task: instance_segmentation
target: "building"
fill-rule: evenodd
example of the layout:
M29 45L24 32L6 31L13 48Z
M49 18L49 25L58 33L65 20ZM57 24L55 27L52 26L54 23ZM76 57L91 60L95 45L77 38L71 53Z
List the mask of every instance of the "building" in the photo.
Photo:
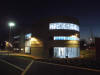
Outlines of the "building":
M25 37L25 52L26 54L30 54L34 56L40 57L44 57L43 53L44 49L43 45L43 41L41 41L41 39L32 35L32 33L28 33L30 34L26 34Z
M95 43L96 53L96 60L100 60L100 37L96 37L95 39ZM95 55L95 54L94 53L94 55Z
M49 46L49 53L53 54L52 55L52 57L59 58L72 58L79 57L80 55L79 40L80 40L79 37L80 33L79 35L80 31L79 33L79 23L77 19L72 17L65 17L62 16L58 17L52 17L50 18L48 23L49 29L49 34L50 40L49 40L50 42L48 48Z
M80 38L79 23L78 19L74 18L75 17L61 16L55 16L57 17L52 17L46 18L41 20L36 23L35 22L35 26L38 26L34 28L36 29L33 29L33 27L31 27L30 32L31 33L27 32L30 34L25 34L25 50L24 52L28 54L30 54L34 56L44 57L49 58L47 57L54 58L72 58L79 57L80 55L80 51L79 44Z
M17 35L13 37L13 42L12 40L13 47L13 51L16 52L22 52L23 54L25 47L25 35L21 33L20 35Z

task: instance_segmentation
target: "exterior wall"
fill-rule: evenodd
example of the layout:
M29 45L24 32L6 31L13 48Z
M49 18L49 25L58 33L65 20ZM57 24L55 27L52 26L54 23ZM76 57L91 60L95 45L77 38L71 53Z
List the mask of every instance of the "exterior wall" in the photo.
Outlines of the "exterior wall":
M42 45L42 46L35 44L31 45L30 50L30 54L34 56L42 57L46 57L46 58L50 57L51 59L51 57L60 58L68 58L79 57L80 53L79 42L79 40L54 40L54 36L62 36L69 37L73 35L78 34L77 37L80 38L80 32L76 30L62 29L49 29L50 22L51 23L66 23L77 24L75 25L79 26L79 22L76 18L72 17L62 16L57 16L55 17L51 17L44 19L41 20L36 23L35 26L38 26L34 28L36 29L33 29L33 26L31 30L30 28L30 32L32 32L32 37L38 37L38 40L40 40L40 42ZM62 55L61 57L59 54L59 53ZM56 48L61 47L58 49Z
M96 60L100 60L100 38L95 38L95 42L96 52Z
M44 52L44 47L42 46L44 46L42 41L38 38L37 37L33 37L32 33L29 33L25 35L26 39L25 37L25 53L28 54L38 57L44 57L44 56L43 52L44 54L43 50Z
M44 51L43 47L31 47L31 55L38 57L44 57Z
M31 55L38 57L44 57L45 56L44 51L44 47L43 40L42 42L39 38L35 38L38 40L32 41L31 39Z
M21 35L14 36L13 39L13 50L16 52L20 52L24 53L25 41L25 39L24 34L19 34Z
M59 26L57 30L56 28L54 29L49 29L49 37L48 50L50 51L48 51L50 54L49 53L50 57L59 58L73 58L81 56L80 55L79 40L54 40L54 36L65 36L66 37L71 36L77 34L79 34L77 36L79 39L80 33L80 32L75 30L63 29L58 29L60 28ZM54 18L50 18L48 24L49 27L50 23L55 23L53 24L59 23L63 23L61 24L66 23L77 24L75 25L79 26L79 23L77 19L76 18L64 17L52 17Z

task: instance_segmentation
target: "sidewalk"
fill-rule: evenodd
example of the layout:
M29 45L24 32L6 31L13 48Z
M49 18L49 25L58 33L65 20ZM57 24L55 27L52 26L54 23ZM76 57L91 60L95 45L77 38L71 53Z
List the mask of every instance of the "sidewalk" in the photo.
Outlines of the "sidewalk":
M35 59L43 59L45 58L34 56L28 54L20 53L16 53L5 51L0 51L0 55L7 55L18 56L22 56L29 57Z
M10 53L10 55L17 56L22 56L29 57L35 59L44 59L42 57L38 57L27 54L19 53Z

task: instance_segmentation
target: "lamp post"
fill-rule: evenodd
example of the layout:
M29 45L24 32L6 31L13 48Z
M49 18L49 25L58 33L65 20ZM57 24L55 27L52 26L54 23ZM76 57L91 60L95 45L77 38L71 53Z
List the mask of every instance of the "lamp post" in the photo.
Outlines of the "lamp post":
M9 42L11 42L11 33L12 27L16 26L15 25L15 23L13 22L9 22L8 25L10 27L9 34Z
M14 28L15 24L14 22L9 22L8 25L10 27L9 34L9 40L8 44L9 44L8 50L9 50L12 48L9 47L12 47L11 40L11 30L13 26ZM8 55L9 55L9 51L8 51Z

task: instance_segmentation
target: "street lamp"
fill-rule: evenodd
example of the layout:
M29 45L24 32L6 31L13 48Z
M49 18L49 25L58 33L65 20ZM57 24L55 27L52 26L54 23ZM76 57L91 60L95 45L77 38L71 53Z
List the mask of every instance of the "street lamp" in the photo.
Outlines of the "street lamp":
M16 26L15 25L15 23L13 22L9 22L8 25L10 27L9 34L9 42L11 42L11 31L12 27Z
M15 23L13 22L9 22L8 24L10 28L15 26Z

